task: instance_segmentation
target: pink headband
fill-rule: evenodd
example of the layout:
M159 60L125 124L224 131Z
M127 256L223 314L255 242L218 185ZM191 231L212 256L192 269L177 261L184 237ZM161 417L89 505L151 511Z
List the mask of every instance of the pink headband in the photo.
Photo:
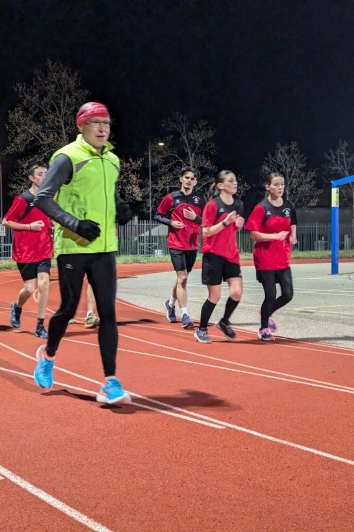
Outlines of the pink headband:
M88 105L83 108L84 109L79 110L76 116L76 123L78 127L88 120L94 117L111 118L105 105L97 102L93 102Z

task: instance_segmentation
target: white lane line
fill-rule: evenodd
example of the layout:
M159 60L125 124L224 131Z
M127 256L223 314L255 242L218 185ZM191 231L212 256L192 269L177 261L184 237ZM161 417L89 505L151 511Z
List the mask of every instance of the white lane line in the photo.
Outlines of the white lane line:
M176 352L192 355L200 358L204 358L212 360L219 362L225 363L258 371L263 371L274 375L278 375L284 377L289 377L292 379L297 379L303 381L324 385L336 388L336 389L341 388L345 390L349 390L354 391L354 388L350 386L339 385L323 381L318 380L285 373L254 366L249 365L227 360L214 357L208 355L204 355L197 353L166 345L160 344L139 338L128 336L129 335L120 334L120 336L128 339L133 340L151 345L155 347L160 347L167 350L178 351ZM69 341L82 343L80 341L64 338L64 340ZM90 344L96 346L99 344Z
M288 338L281 336L276 336L275 338L277 347L279 345L296 349L304 349L319 352L322 354L328 353L349 356L354 356L354 349L352 348L340 346L335 346L331 344L320 343L319 345L331 349L327 351L327 350L312 348L305 348L300 346L294 345L298 343L312 346L316 345L314 343L299 339L292 338ZM132 323L129 326L140 328L148 328L149 330L173 332L187 335L186 329L178 328L169 328L159 325L148 325ZM240 328L232 324L232 328L243 333L253 335L256 339L256 332ZM218 334L216 330L215 332L209 334L212 338L225 339L224 335ZM287 341L294 342L291 344L279 344L279 341ZM352 354L342 353L340 352L341 350L350 351ZM244 341L240 340L235 342L235 345ZM332 351L333 348L339 351Z
M187 421L217 429L224 429L225 427L221 426L217 420L211 422L210 420L205 421L199 418L203 416L166 404L160 403L163 406L165 406L171 410L177 410L185 413L183 415L175 412L163 410L150 406L139 403L132 402L132 405L136 407L142 408ZM54 384L93 395L96 396L96 392L56 381L54 381ZM0 367L0 371L2 371L33 379L32 375ZM56 369L77 377L83 379L98 383L98 381L93 381L90 379L86 379L83 376L66 371L56 366ZM151 401L149 398L132 393L130 394L136 397L140 398L144 400ZM33 357L28 357L32 359L37 360Z
M295 338L276 336L277 345L281 345L288 348L302 350L308 350L324 354L328 353L354 357L354 349L352 348L341 346L336 346L332 344L321 343L317 343ZM129 307L136 309L159 315L161 317L166 315L162 312L148 309L122 300L116 297L116 301ZM293 345L299 343L313 346L317 345L339 350L347 350L352 352L353 354L342 353L338 351L329 350L323 351L323 349L317 348L309 348ZM256 340L256 331L251 331L237 326L237 325L232 327L246 335L252 335ZM165 331L185 333L186 331L158 326L158 330L165 330ZM290 344L279 343L279 340L288 341L293 342ZM221 335L212 334L213 337L222 338ZM255 307L259 308L259 305L252 305ZM142 327L144 326L139 324L138 326ZM210 324L215 325L211 321ZM149 325L144 327L150 327ZM151 328L155 328L152 325Z
M42 490L13 473L11 471L0 465L0 474L29 493L40 499L46 503L60 511L72 519L84 525L95 532L115 532L83 514Z
M347 464L348 465L354 466L354 460L348 459L312 448L281 439L262 433L237 425L218 420L208 416L193 414L197 417L208 420L212 423L216 423L222 426L267 440L319 456ZM129 392L134 396L159 405L176 410L182 411L184 410L168 404L142 396ZM56 367L56 369L63 372L90 382L100 384L100 382L78 374L69 371L62 368ZM1 343L0 344L4 347L17 353L27 358L34 359L34 358L11 347ZM184 412L191 414L191 412L185 411Z
M334 391L354 394L354 387L345 386L307 378L294 375L285 374L274 371L236 363L202 355L195 354L195 355L216 360L219 362L225 362L231 364L252 368L257 370L275 374L271 375L236 369L217 365L198 362L155 354L120 348L119 351L161 359L175 361L188 364L197 365L204 367L249 375L277 380L318 388L328 389ZM77 340L64 338L65 341L98 347L98 344ZM185 353L194 354L187 351L177 350L177 351ZM283 378L286 376L291 377L292 378ZM280 375L282 377L274 376L276 375Z

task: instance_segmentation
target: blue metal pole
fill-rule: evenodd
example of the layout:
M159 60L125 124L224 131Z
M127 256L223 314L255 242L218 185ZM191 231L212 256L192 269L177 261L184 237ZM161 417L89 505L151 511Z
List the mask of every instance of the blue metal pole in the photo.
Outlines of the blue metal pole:
M339 188L332 183L332 190L331 213L331 274L338 274L339 254Z

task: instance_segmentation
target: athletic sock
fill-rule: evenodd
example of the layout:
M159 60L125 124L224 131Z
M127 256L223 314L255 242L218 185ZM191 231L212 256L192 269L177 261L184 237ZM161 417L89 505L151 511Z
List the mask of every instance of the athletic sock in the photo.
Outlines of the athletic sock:
M88 311L86 317L89 317L92 313L93 315L93 311Z
M239 301L236 301L229 297L226 303L224 315L222 319L223 323L228 324L229 322L229 320L232 314L237 307L239 303Z
M169 300L169 305L170 307L174 307L175 305L176 300L172 295Z
M201 312L200 326L198 327L201 329L207 329L209 320L215 308L216 304L215 304L211 302L207 299L204 303Z
M42 326L40 327L44 326L44 318L37 318L37 327Z
M189 315L188 314L188 312L187 307L183 307L182 309L181 307L181 316L183 316L185 314Z

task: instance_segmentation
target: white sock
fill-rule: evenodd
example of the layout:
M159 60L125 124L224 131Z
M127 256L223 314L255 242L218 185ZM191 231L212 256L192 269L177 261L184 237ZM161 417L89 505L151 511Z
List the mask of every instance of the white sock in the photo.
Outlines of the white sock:
M185 314L189 315L188 314L188 312L187 307L183 307L182 309L181 307L181 316L183 316Z
M172 295L169 300L169 305L170 307L174 307L175 305L176 300Z
M93 314L93 311L88 311L86 317L91 316L89 315Z

